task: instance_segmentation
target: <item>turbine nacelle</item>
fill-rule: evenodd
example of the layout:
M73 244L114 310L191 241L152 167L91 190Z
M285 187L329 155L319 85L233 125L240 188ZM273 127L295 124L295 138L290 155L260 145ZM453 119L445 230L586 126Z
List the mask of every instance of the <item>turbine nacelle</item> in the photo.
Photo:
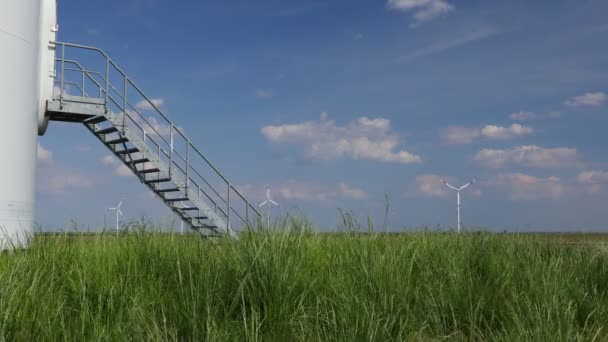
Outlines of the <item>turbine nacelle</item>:
M268 205L269 206L275 205L273 206L279 206L279 204L271 199L270 191L270 187L271 186L267 185L266 190L266 200L258 205L261 207Z
M270 189L270 185L267 185L266 190L266 200L258 205L260 208L266 206L267 208L267 224L269 228L270 226L270 213L272 206L277 206L278 208L279 204L271 199Z

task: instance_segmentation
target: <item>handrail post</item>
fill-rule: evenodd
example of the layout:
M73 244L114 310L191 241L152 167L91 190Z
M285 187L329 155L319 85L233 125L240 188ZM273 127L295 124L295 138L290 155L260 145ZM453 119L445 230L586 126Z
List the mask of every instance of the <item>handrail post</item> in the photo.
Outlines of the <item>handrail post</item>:
M189 164L189 154L190 146L190 142L188 139L187 143L186 152L186 186L185 193L186 197L188 197L189 185L190 181L189 174L190 165Z
M65 44L62 44L62 49L61 68L61 80L60 99L60 108L63 108L63 95L65 83L65 56Z
M230 198L231 186L229 182L226 184L228 184L227 203L227 230L231 229L230 228L230 209L231 211Z
M145 159L146 157L146 152L148 149L147 143L146 140L146 135L147 135L146 131L142 129L143 131L143 143L145 147L144 151L142 151L142 159ZM144 166L145 168L145 163Z
M174 127L173 123L171 123L170 128L170 150L169 155L170 153L169 172L169 177L172 177L173 156L174 142L173 133Z
M245 203L246 205L246 212L245 216L246 218L245 221L246 219L246 224L248 227L249 223L249 203L246 199Z
M123 129L123 135L125 130L126 124L126 113L128 104L127 99L127 91L128 79L126 75L124 77L124 82L123 97L124 95L123 102L123 123L122 121Z
M86 71L83 70L81 73L82 75L82 86L81 88L82 92L82 96L85 97L86 97L85 84L85 75Z
M106 113L108 109L109 91L109 85L110 60L107 56L106 59L106 75L105 79L106 83L105 90L105 105Z

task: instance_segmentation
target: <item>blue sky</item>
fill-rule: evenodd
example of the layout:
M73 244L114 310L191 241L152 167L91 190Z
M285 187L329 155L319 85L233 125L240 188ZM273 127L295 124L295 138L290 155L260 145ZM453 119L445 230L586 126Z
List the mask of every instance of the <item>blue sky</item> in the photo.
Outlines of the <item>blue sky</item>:
M298 1L260 0L187 1L145 0L76 2L59 0L60 40L99 47L106 51L200 148L253 202L263 201L265 184L270 184L283 210L303 213L325 230L336 225L339 207L383 222L387 194L390 201L390 227L453 226L455 222L455 196L440 184L441 177L460 184L475 176L477 183L463 194L464 224L498 230L604 230L608 215L603 205L608 199L608 138L605 133L608 121L608 2L599 0L515 1L401 0ZM89 227L102 226L104 209L124 198L126 221L142 216L169 223L173 216L144 186L108 158L109 152L80 125L52 123L46 135L40 138L38 221L43 227L67 227L72 220Z

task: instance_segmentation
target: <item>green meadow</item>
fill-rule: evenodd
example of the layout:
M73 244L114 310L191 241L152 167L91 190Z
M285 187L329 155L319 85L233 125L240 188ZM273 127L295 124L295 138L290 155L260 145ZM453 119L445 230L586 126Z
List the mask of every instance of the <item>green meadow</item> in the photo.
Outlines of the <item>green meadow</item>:
M5 252L0 257L0 334L3 340L119 341L124 340L264 341L425 341L431 340L550 341L608 340L608 256L601 244L580 238L575 241L532 235L477 233L462 234L426 232L400 234L360 233L347 229L339 234L316 233L304 219L286 219L271 230L253 230L241 233L238 241L223 239L204 239L196 234L179 235L141 232L89 235L61 234L36 236L30 250Z

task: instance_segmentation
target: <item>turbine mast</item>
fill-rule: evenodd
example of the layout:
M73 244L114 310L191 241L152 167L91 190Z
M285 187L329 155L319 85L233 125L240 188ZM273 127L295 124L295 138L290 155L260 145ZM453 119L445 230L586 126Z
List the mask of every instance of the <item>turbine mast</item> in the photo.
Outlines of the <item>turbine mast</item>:
M458 188L451 185L446 181L442 179L441 182L447 187L452 190L456 191L457 195L457 232L460 233L461 231L461 191L465 189L471 185L475 183L475 179L471 180L472 181L466 184L465 184Z

